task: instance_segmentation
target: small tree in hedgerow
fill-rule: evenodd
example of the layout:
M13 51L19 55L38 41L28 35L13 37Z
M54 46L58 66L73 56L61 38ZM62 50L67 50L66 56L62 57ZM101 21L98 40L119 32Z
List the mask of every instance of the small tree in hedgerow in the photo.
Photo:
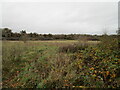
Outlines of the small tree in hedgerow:
M118 46L120 50L120 29L119 27L117 32L118 36Z
M21 30L23 31L20 31L21 35L21 39L25 44L27 40L27 35L25 30Z

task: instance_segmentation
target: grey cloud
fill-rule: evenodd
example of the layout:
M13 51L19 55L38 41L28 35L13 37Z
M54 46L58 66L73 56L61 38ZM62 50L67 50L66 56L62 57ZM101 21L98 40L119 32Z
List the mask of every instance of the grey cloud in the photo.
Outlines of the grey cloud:
M75 3L69 2L65 3L57 3L53 2L47 3L42 3L38 2L40 3L3 3L2 11L3 9L2 17L2 23L3 27L8 27L12 28L14 32L17 32L21 30L21 29L25 29L29 32L46 33L84 33L95 34L99 34L103 33L103 29L105 26L109 28L108 33L115 33L117 28L118 22L118 20L117 3L113 2L99 2L101 3L95 2L81 2Z

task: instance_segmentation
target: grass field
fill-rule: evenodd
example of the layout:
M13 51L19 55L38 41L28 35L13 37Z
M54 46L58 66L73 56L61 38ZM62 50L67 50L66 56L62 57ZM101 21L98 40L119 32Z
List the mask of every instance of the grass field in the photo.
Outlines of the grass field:
M28 41L25 43L21 41L3 41L2 44L2 59L3 65L2 63L3 73L2 71L3 76L2 78L3 80L2 85L3 83L3 88L119 88L120 86L120 58L119 56L120 52L117 45L117 40L112 39L110 40L104 40L100 42L92 41L86 42L88 41L67 40L55 41Z

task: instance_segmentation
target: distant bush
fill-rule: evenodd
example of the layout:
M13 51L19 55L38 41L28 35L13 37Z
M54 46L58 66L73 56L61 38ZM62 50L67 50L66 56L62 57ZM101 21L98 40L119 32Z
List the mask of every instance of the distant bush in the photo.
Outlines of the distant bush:
M78 52L81 50L85 50L88 46L88 44L86 44L76 43L78 44L74 44L60 47L59 50L59 52L65 52L65 53L69 52L73 53Z

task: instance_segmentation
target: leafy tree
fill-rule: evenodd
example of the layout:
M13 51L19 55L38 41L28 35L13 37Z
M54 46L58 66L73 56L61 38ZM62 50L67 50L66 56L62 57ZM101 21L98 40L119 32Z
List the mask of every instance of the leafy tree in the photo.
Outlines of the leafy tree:
M118 47L120 50L120 29L119 27L117 32L118 36Z
M2 37L7 40L8 39L10 39L12 34L12 30L7 28L4 28L2 31Z
M120 27L117 31L117 34L120 35Z
M48 37L52 37L53 35L49 33L48 36Z
M23 31L20 31L21 37L21 39L25 44L27 40L27 34L25 30L21 30Z

